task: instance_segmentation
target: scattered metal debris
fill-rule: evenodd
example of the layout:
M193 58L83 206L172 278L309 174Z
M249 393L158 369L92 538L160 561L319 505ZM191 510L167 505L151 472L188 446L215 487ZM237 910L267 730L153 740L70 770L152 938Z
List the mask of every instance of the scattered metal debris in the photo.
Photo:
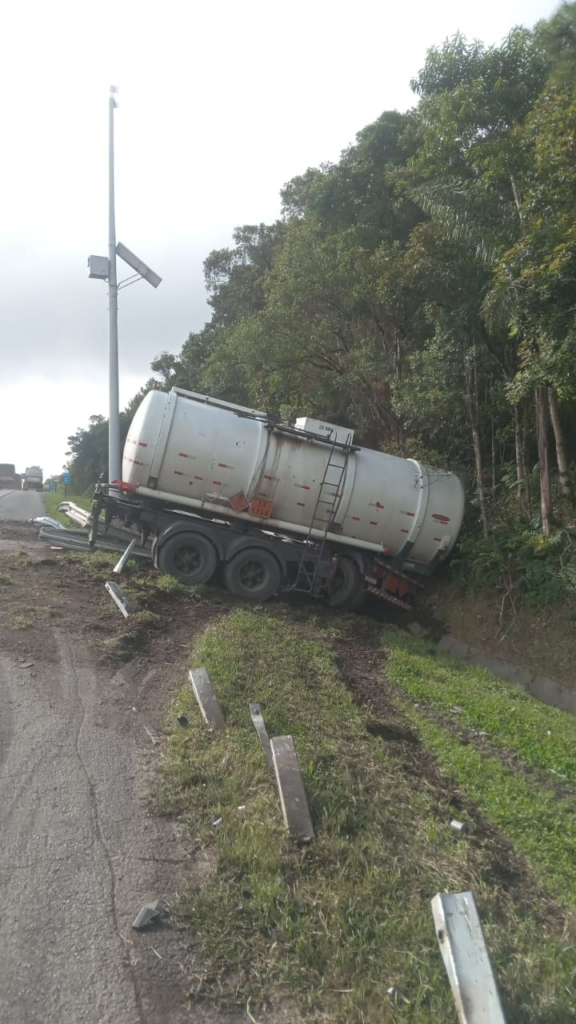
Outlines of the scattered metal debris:
M312 843L315 837L310 814L293 740L292 736L282 736L271 739L271 748L279 795L284 819L291 836L298 845L307 845Z
M274 782L276 782L276 777L270 739L263 718L260 705L255 703L249 703L249 708L252 721L258 734L268 767Z
M462 714L464 710L462 707L454 705L450 707L450 711L455 714Z
M505 1024L498 988L491 964L474 898L472 891L456 894L438 893L431 902L438 940L459 1018L460 1024Z
M106 589L121 611L125 618L129 617L132 614L134 614L134 610L131 604L118 585L112 581L105 582Z
M215 729L221 730L225 729L225 720L216 696L213 685L205 668L200 668L189 670L189 679L205 722L211 727Z
M65 528L63 524L51 517L47 516L39 516L28 520L28 522L36 525L45 526L58 530L64 530Z
M462 832L464 828L464 823L454 819L450 821L450 826L453 830L458 832Z
M145 726L145 730L153 744L157 745L161 742L160 737L156 730L151 727Z
M218 826L223 822L223 818L221 817L212 822L212 826Z
M143 906L132 924L132 929L140 930L146 927L161 915L162 911L159 905L159 901L155 901Z
M88 526L91 520L91 514L78 506L72 502L64 501L59 504L58 510L62 512L72 521L85 528Z

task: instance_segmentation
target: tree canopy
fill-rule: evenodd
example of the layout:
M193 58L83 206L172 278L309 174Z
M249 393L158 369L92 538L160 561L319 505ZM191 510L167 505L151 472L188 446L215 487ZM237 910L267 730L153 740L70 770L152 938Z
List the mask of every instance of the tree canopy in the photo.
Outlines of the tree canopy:
M281 188L281 218L273 224L245 225L235 230L229 247L211 252L203 264L212 317L202 330L190 334L177 354L163 352L151 366L155 374L126 412L130 414L147 388L177 385L293 417L307 413L355 427L360 442L382 449L432 460L462 473L472 498L472 518L487 536L506 515L528 524L538 512L540 530L547 536L574 525L573 455L576 437L576 5L571 2L532 30L515 27L499 46L486 46L458 35L431 49L412 83L416 105L406 113L387 111L360 132L337 163L309 168ZM90 456L90 445L106 427L97 421L71 439L72 467L83 483L103 464Z

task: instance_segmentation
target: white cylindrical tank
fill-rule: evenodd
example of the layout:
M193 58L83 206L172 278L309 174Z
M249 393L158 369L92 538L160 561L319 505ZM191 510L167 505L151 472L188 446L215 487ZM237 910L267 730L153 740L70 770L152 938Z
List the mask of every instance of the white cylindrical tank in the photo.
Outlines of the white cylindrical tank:
M309 420L298 422L307 432L272 424L264 414L174 388L169 394L152 390L143 400L130 425L124 451L122 480L126 488L139 494L214 514L241 519L272 529L318 538L326 534L329 541L401 558L419 572L441 552L447 555L457 539L464 512L464 493L459 479L453 474L430 469L417 462L360 447L348 451L319 439L326 437L351 445L353 434L344 428Z

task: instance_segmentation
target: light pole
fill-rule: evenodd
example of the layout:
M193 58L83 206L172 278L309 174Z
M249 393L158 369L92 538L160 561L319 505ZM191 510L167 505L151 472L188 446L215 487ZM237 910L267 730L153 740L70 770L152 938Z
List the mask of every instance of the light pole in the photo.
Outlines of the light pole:
M109 315L109 424L108 457L109 481L121 480L119 405L118 319L118 294L116 254L115 203L114 174L114 112L116 105L114 94L116 89L112 86L109 101L109 228L108 261Z
M110 90L109 105L109 219L108 258L92 255L88 257L89 278L108 280L109 302L109 428L108 451L108 481L112 482L121 480L121 470L119 403L118 315L118 290L142 279L146 280L156 289L162 279L121 243L116 244L114 161L114 111L117 105L115 98L116 88L112 86ZM116 258L117 254L136 272L118 284Z

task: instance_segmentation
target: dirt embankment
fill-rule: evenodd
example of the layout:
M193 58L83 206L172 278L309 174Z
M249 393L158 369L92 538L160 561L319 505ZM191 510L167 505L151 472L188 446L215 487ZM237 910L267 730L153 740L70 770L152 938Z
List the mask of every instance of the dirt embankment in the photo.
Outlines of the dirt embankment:
M503 595L490 591L483 591L467 594L456 588L448 571L440 578L430 583L422 608L425 622L427 616L443 627L444 632L473 647L480 648L491 657L520 666L536 676L551 677L567 688L576 690L575 656L576 652L576 603L535 608L529 607L512 608L508 602L503 601Z

